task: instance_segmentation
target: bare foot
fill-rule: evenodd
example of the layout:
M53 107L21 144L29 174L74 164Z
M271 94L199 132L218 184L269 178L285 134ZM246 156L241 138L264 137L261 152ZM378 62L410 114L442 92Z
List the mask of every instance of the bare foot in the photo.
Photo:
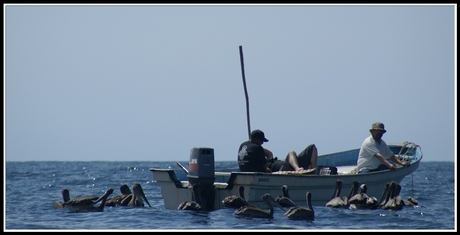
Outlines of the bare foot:
M305 169L303 167L299 167L296 171L303 171Z

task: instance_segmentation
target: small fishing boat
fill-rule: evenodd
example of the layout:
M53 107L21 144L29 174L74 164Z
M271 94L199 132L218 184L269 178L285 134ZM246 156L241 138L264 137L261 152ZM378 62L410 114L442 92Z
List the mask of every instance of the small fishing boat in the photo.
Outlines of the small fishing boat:
M151 168L154 182L161 187L161 192L166 209L177 209L180 203L191 200L192 196L192 185L196 184L200 193L196 200L206 210L220 209L224 207L222 202L227 196L238 195L240 186L245 188L245 201L251 205L262 207L266 207L265 202L260 198L266 193L273 195L278 195L282 186L286 185L289 189L289 197L295 204L300 205L305 204L305 192L310 191L312 195L312 206L324 206L331 198L331 193L334 192L337 180L341 180L343 185L352 186L354 181L367 185L367 195L381 195L385 183L394 181L398 183L417 169L423 156L420 146L407 141L402 143L388 145L395 155L401 160L410 162L410 166L400 166L395 170L386 170L357 174L356 169L359 148L345 151L317 156L317 168L298 172L290 171L284 171L271 173L251 172L240 172L236 171L226 172L215 171L214 160L214 148L191 148L188 169L171 169Z

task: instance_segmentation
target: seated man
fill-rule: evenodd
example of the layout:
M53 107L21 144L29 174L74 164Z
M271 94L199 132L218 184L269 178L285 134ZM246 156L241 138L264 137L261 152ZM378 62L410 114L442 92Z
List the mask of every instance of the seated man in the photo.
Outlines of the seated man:
M311 166L311 168L316 168L317 158L317 150L314 144L310 145L297 156L296 151L290 151L286 157L285 161L275 160L271 151L262 147L263 143L268 141L261 130L255 130L251 132L250 141L246 141L241 144L238 151L238 163L240 171L245 172L265 172L269 173L277 171L300 171L306 169Z
M393 153L382 138L383 135L386 131L383 123L377 122L371 125L370 131L370 135L364 140L360 149L358 158L357 163L357 168L358 174L368 172L378 171L388 169L397 170L395 163L404 166L408 166L411 164L408 162L403 162L398 159Z

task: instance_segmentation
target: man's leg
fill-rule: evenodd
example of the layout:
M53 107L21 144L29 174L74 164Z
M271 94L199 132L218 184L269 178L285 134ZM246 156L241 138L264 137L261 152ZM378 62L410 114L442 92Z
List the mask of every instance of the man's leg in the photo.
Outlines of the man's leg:
M301 167L300 168L297 160L297 156L295 151L290 151L288 154L286 161L287 162L288 162L290 166L291 166L294 171L298 171L303 170L305 169Z
M313 143L313 146L311 158L310 160L311 166L312 169L317 167L317 159L318 155L316 146Z
M312 169L317 167L317 149L315 145L313 144L312 144L308 146L298 155L298 159L297 161L299 165L305 169L308 169L310 165Z

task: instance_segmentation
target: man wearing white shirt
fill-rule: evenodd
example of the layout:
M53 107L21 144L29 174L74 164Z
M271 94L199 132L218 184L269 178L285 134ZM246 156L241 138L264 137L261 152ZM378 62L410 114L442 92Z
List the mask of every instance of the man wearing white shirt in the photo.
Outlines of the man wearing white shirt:
M398 159L390 149L382 138L383 135L386 131L384 127L384 124L380 122L377 122L372 124L370 131L371 135L364 140L362 144L359 152L359 156L357 162L357 168L358 174L368 172L384 170L389 169L393 170L397 170L396 164L404 166L409 166L410 162L403 162Z

